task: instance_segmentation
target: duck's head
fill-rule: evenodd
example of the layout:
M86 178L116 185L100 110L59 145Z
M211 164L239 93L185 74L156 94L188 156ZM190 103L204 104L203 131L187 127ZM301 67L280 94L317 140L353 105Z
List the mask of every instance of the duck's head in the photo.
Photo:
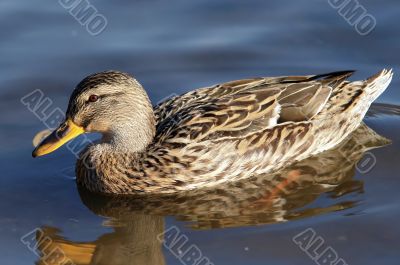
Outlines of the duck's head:
M155 120L152 106L146 93L140 84L133 78L127 74L114 71L108 71L91 75L82 80L77 86L73 92L70 98L65 121L38 145L33 152L33 157L44 155L54 151L64 144L83 133L90 132L97 132L103 134L103 142L107 142L114 148L128 149L133 152L143 150L153 139L155 131Z

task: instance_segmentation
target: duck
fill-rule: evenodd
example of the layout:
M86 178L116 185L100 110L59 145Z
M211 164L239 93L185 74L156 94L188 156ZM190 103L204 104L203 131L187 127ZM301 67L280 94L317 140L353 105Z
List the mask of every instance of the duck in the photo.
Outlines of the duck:
M131 75L117 71L106 71L89 75L78 84L71 94L63 122L34 149L32 156L36 157L48 154L80 135L87 133L99 133L103 136L97 141L89 143L79 154L75 168L77 184L92 192L118 195L175 193L212 187L223 183L241 180L275 171L294 163L335 147L360 125L371 104L390 84L393 74L392 70L385 69L363 81L348 81L354 71L343 71L317 75L265 77L232 81L194 90L168 99L154 107L142 85Z

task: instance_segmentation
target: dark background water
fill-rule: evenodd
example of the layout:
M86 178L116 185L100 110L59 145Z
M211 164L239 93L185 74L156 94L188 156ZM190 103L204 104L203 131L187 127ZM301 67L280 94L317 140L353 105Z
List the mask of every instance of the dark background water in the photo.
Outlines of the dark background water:
M399 81L400 42L399 31L400 1L391 0L380 1L366 0L359 1L377 21L376 27L368 36L361 36L326 0L226 1L142 0L90 1L109 22L101 34L93 36L82 26L56 1L3 0L0 4L0 114L0 264L33 264L37 257L20 242L20 237L38 226L53 226L59 228L63 236L76 241L91 241L112 230L102 224L105 219L91 212L81 202L73 178L74 157L65 149L43 159L35 160L31 159L32 139L36 132L45 128L42 122L19 101L22 97L35 89L40 89L53 101L52 108L59 107L65 111L68 98L75 84L88 74L102 70L115 69L131 73L142 83L155 103L172 94L178 94L199 87L236 79L259 76L320 73L348 69L358 69L355 78L365 78L386 67L394 68L395 77L388 90L379 98L379 102L400 104ZM166 217L166 226L177 225L216 264L310 264L314 263L290 239L307 227L312 227L350 264L397 264L400 257L400 230L397 225L400 216L398 163L400 127L396 116L381 115L366 122L378 132L395 141L391 146L374 152L377 157L377 166L369 173L355 175L365 182L364 194L359 195L360 204L348 212L344 211L282 224L203 231L195 231L187 228L187 224L172 217ZM165 250L167 264L179 264L172 254Z

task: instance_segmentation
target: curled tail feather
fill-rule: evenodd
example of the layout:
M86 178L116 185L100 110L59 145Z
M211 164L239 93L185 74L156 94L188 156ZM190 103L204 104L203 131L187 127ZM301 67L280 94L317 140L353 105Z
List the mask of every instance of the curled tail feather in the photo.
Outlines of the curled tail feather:
M340 86L335 87L329 100L324 110L322 110L317 118L321 118L328 114L329 118L335 115L344 115L348 117L353 112L362 113L362 119L372 102L377 99L379 95L383 93L390 83L392 79L393 74L392 70L387 70L385 69L375 75L363 81L348 82L350 81L343 82Z
M373 101L377 99L385 90L391 82L393 74L392 70L387 70L385 69L377 74L363 81L358 81L352 82L346 81L344 82L333 90L331 97L325 107L314 119L314 127L318 134L326 136L320 138L319 145L324 147L324 150L330 149L339 143L359 126ZM326 130L326 126L332 126L332 123L337 124L336 130Z

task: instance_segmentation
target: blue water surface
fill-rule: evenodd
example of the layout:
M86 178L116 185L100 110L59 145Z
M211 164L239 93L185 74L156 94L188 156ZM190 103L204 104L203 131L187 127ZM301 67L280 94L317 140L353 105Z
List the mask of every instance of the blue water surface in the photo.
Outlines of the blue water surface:
M115 230L108 217L97 214L83 204L73 178L74 156L64 148L48 157L34 160L31 156L33 136L45 127L42 121L21 103L21 98L38 88L52 101L49 111L58 107L65 111L71 90L86 75L99 71L113 69L131 73L143 84L154 104L172 95L221 82L250 77L301 74L312 74L352 69L357 70L354 79L366 78L385 68L393 68L395 75L391 85L377 102L400 105L399 79L400 45L400 2L393 0L376 1L366 0L358 1L376 21L376 28L367 35L361 35L327 0L250 0L246 1L122 0L109 1L95 0L89 1L107 22L105 29L95 36L61 5L63 1L2 0L0 4L0 169L0 264L33 264L40 259L21 242L21 237L36 228L55 227L59 236L73 242L92 242ZM277 224L264 224L216 229L191 229L189 223L174 216L165 216L165 228L176 226L216 265L231 264L314 264L312 260L292 240L293 236L311 227L349 264L399 264L400 229L397 224L400 217L399 135L400 128L398 115L382 115L365 120L370 127L393 141L392 145L373 151L378 161L373 170L366 174L355 172L355 178L364 182L363 192L350 195L348 199L358 201L357 205L349 209ZM181 264L172 252L164 247L163 252L166 264ZM313 204L323 205L327 202L323 194Z

